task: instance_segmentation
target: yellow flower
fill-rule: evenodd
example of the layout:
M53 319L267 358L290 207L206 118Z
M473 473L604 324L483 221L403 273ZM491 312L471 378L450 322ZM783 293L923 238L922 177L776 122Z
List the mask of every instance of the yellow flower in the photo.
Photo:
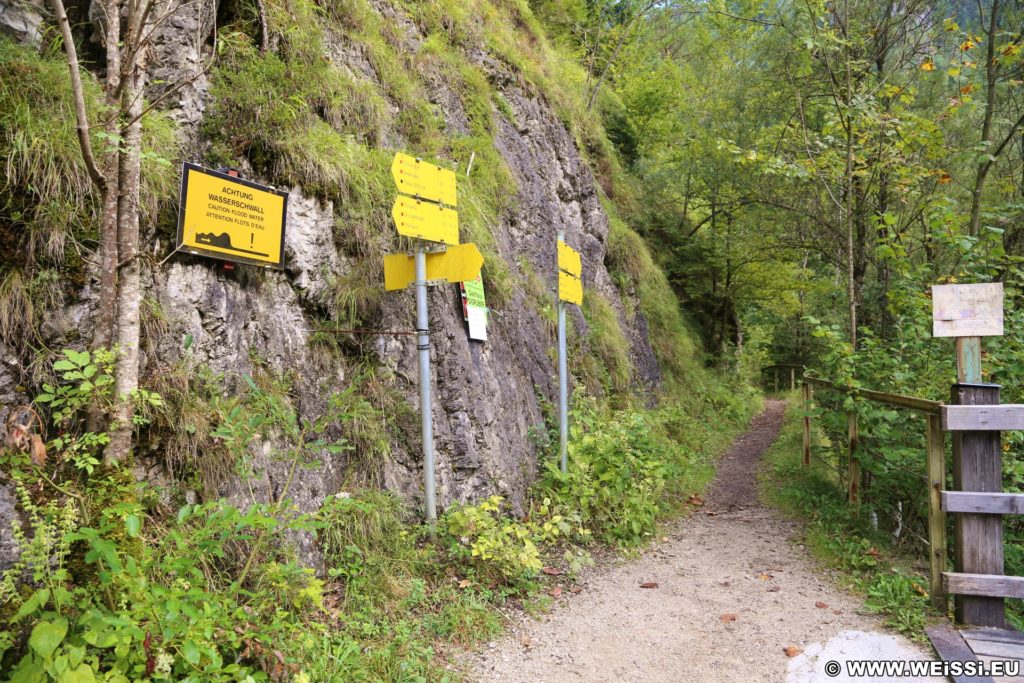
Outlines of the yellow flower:
M934 62L929 59L921 64L921 69L925 71L935 71L935 66Z

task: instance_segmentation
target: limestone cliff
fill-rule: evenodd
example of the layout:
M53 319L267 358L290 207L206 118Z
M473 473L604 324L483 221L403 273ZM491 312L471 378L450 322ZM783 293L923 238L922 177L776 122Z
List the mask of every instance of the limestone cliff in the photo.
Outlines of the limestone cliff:
M272 90L258 107L217 99L247 64L284 65L290 79L340 77L347 106L340 114L296 90L294 107L335 143L384 160L395 151L427 151L431 160L452 166L470 185L482 173L499 179L489 216L462 238L486 237L485 287L492 307L486 344L469 341L455 286L435 286L430 295L439 504L470 500L498 492L519 508L537 469L537 435L544 431L543 401L553 401L556 390L551 315L555 277L555 235L561 229L582 254L587 295L598 308L570 309L575 351L574 374L597 392L656 387L661 376L641 304L606 269L610 225L591 163L595 152L579 149L586 136L567 128L565 115L551 99L558 82L549 72L544 81L485 39L484 23L499 15L524 45L545 49L517 3L471 2L458 18L445 15L445 4L347 0L322 6L310 15L301 3L266 3L266 27L244 13L249 2L185 3L161 28L149 62L149 97L175 122L180 145L170 161L235 166L247 177L289 191L285 271L241 267L225 276L213 260L183 255L171 256L176 196L157 197L160 207L145 229L147 299L153 323L145 328L143 376L157 382L172 367L207 368L225 378L227 389L253 369L289 377L291 394L302 415L317 416L331 393L344 389L368 365L376 380L399 392L411 409L418 409L414 337L348 333L349 324L368 330L410 331L414 316L412 292L381 293L380 255L404 248L385 219L393 194L377 166L330 164L313 158L323 147L304 149L295 130L265 142L235 139L232 130L214 129L228 112L258 120L265 107L282 105ZM382 453L324 458L319 468L300 470L293 492L307 511L347 484L356 460L382 484L417 502L422 493L420 444L412 410L406 410ZM86 276L82 287L45 314L40 333L49 349L88 345L94 283ZM0 401L7 405L26 401L32 385L29 348L9 339L0 348ZM0 16L7 32L35 42L43 15L33 4L0 0ZM266 446L253 443L258 475L248 482L262 498L280 491L284 465L261 456ZM590 331L588 317L603 314L601 335L613 335L627 356L621 368ZM142 461L156 480L167 475L166 444L156 435ZM365 172L380 186L369 200L352 197ZM470 100L451 74L477 84L486 97ZM240 495L244 486L230 478L217 483L221 494ZM407 72L411 93L396 86L389 64ZM294 68L303 49L320 53L301 62L317 70L305 75ZM349 283L342 299L360 308L358 315L344 313L338 284ZM225 57L243 43L249 63ZM269 37L266 54L254 48L264 27ZM418 132L424 126L438 128L434 143ZM350 290L353 279L369 294L358 300ZM370 203L371 218L351 208L357 202ZM383 58L375 33L382 33L390 62ZM274 128L257 121L255 136ZM88 7L70 7L79 16L90 16ZM82 41L95 40L85 25ZM358 105L364 117L348 116Z

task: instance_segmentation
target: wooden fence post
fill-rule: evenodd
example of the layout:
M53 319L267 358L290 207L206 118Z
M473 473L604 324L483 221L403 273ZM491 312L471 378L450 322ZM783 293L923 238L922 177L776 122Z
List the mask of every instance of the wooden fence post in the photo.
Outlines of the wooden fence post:
M860 503L860 490L861 470L857 452L859 436L857 414L854 410L847 414L848 430L848 463L849 467L848 500L854 507L859 509Z
M928 536L930 555L930 593L932 605L944 615L947 609L947 602L943 584L943 573L946 568L946 523L945 514L942 509L941 492L945 487L945 462L944 435L940 415L930 414L926 416L926 434L929 495L929 514Z
M973 492L1000 492L1002 488L1002 469L999 431L953 431L952 435L953 453L953 482L955 490ZM955 516L955 550L956 572L968 574L1000 575L1004 573L1003 526L1002 515L961 513ZM972 595L957 595L955 601L955 615L958 622L982 626L1005 627L1005 606L1003 598ZM955 405L993 405L999 403L999 386L991 384L973 384L961 383L953 386L951 403Z
M811 453L810 414L809 413L811 408L812 390L811 386L805 379L802 386L804 415L803 420L803 467L810 467Z
M795 367L790 367L790 390L795 392Z

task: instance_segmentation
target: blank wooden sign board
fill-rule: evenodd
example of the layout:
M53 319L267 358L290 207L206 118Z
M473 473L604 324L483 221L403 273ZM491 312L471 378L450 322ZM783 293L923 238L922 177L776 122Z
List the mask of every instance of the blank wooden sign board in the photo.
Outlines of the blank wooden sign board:
M933 315L933 337L964 337L1003 336L1003 283L982 283L984 284L938 285L932 287Z

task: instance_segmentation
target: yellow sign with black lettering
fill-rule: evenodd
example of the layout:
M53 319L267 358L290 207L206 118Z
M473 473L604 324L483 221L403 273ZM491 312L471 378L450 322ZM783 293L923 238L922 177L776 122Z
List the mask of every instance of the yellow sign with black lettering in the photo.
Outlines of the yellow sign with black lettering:
M426 200L439 202L453 207L457 205L456 186L456 175L453 171L422 161L403 153L397 153L391 167L392 175L398 189L401 193Z
M577 278L581 277L582 267L580 254L561 240L558 240L558 261L559 269Z
M426 254L426 281L444 280L453 283L469 281L475 279L479 274L484 262L483 258L475 244L450 245L446 251ZM415 265L413 256L406 254L393 254L384 256L385 289L390 291L403 289L415 281Z
M403 196L397 196L392 213L399 234L409 237L452 245L458 244L458 212L439 205Z
M583 292L581 280L565 272L559 271L559 298L564 301L580 305L582 305Z
M183 166L177 240L177 249L222 260L283 269L287 193L186 162Z

